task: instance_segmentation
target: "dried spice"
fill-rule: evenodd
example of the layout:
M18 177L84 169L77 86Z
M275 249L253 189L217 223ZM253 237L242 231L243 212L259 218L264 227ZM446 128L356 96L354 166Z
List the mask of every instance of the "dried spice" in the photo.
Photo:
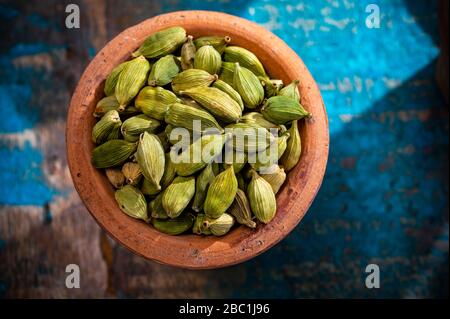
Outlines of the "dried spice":
M92 141L96 146L92 152L93 167L104 169L108 180L115 189L115 198L121 210L129 216L151 223L156 230L169 235L178 235L189 231L199 235L225 236L237 224L256 229L258 223L269 223L276 215L276 196L287 179L286 172L293 169L300 159L301 143L299 128L301 119L312 115L300 104L300 81L293 79L286 87L281 80L269 76L259 58L247 48L232 45L230 36L214 35L195 38L180 27L171 27L150 35L132 55L130 59L114 67L105 80L104 90L105 96L98 101L93 114L98 119L92 130Z

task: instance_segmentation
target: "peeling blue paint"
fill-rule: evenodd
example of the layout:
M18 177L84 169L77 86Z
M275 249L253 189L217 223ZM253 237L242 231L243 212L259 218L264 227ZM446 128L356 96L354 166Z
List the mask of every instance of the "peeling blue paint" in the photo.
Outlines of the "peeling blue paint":
M166 3L162 8L164 12L189 9L215 10L238 15L263 25L284 40L303 59L319 85L330 119L330 133L338 132L346 125L338 119L342 113L353 115L361 114L370 109L372 104L389 92L390 88L386 84L386 80L399 85L411 77L438 56L439 52L432 39L416 22L402 1L378 1L382 16L380 29L368 29L365 25L365 7L374 2L370 0L360 1L335 1L331 2L286 0L277 2L258 0L253 1L225 1L220 4L202 1L178 1ZM424 14L417 18L426 23L432 23L436 18L436 1L425 4L414 3ZM415 107L411 103L405 107ZM397 38L401 33L401 41Z
M167 3L161 8L164 12L188 9L216 10L239 15L263 25L283 39L304 61L320 87L329 117L331 138L329 164L321 190L301 225L280 244L245 264L246 278L243 283L229 288L233 297L364 297L429 296L433 288L424 284L438 281L441 273L433 269L438 265L448 265L448 246L430 249L426 243L448 240L448 231L437 231L437 226L447 229L448 185L439 172L448 172L448 115L445 104L435 83L435 61L438 55L436 22L437 2L377 1L382 17L380 29L368 29L365 25L365 7L374 1L271 1L256 0L243 3L234 1L218 4L200 1L176 1ZM364 287L365 266L374 260L381 264L383 290L370 291ZM319 265L327 264L330 268L319 269Z
M97 52L95 48L96 47L90 46L88 49L88 55L90 59L94 58Z
M15 132L20 132L26 129L33 127L38 120L39 117L37 112L29 112L29 102L32 93L31 88L28 84L20 85L16 85L12 84L8 85L0 85L0 108L4 114L8 114L8 120L0 121L0 133Z
M438 54L436 21L437 1L376 1L382 14L381 29L368 29L365 25L365 6L373 1L336 0L332 1L261 0L245 1L175 1L161 2L161 12L191 9L223 11L255 21L277 34L302 58L319 84L329 116L331 138L329 164L322 188L308 213L299 226L281 243L260 256L244 264L218 271L217 280L210 287L226 287L232 297L256 298L261 297L400 297L441 296L446 293L435 286L448 272L448 180L443 176L448 174L448 113L435 82L435 61ZM37 94L29 83L28 76L37 77L42 75L33 69L18 69L12 64L13 58L48 52L62 44L39 43L20 43L10 48L0 47L0 107L8 116L8 121L0 121L0 133L21 133L24 129L33 128L39 120L38 106L30 105L33 94ZM26 143L23 148L0 142L0 157L6 159L0 163L0 179L4 185L11 185L7 192L0 193L0 205L46 205L57 192L46 185L41 166L44 159L39 150ZM364 287L364 267L371 262L379 263L382 274L381 289L370 291ZM240 283L232 285L227 277L219 274L235 270L246 275ZM11 20L19 13L10 7L0 5L0 17ZM42 28L50 26L41 17L30 15L27 22ZM44 222L51 222L51 210L44 210ZM90 58L97 50L91 45L85 45ZM7 285L0 282L0 295Z
M48 52L50 49L49 45L45 43L41 43L37 42L39 43L20 43L11 48L10 52L10 56L13 57L21 56L26 55L31 55L43 52Z
M7 19L12 19L18 16L19 15L19 11L15 9L10 6L2 4L0 4L0 17Z
M42 77L42 71L31 68L17 68L13 62L14 58L49 52L60 47L41 42L35 43L17 43L0 56L0 107L7 120L0 121L0 153L3 159L0 164L0 179L4 185L10 185L7 192L3 191L0 195L0 205L43 205L52 200L53 196L60 193L55 189L49 186L42 171L43 157L41 151L27 142L21 147L17 142L25 130L32 130L40 119L41 111L38 105L31 105L34 92L30 79ZM4 141L1 137L4 133L9 135L16 134L16 142ZM5 52L4 46L0 52Z
M46 184L45 177L42 171L42 166L43 158L41 153L26 142L22 149L16 146L10 147L0 143L0 158L4 159L0 163L0 178L3 185L7 185L7 191L0 192L0 205L37 205L41 206L50 201L56 192Z
M28 22L34 26L38 27L42 29L47 29L52 26L49 20L46 19L40 15L39 15L35 13L31 13L27 18Z

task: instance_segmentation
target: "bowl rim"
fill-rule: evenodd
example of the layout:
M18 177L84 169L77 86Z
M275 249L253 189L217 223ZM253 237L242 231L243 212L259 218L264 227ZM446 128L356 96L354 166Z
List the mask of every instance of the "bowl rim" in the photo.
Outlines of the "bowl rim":
M248 20L221 12L195 10L171 12L152 17L126 29L106 44L88 65L78 83L71 100L67 116L66 135L66 149L69 168L75 188L90 213L99 225L114 239L135 253L143 257L163 264L190 269L208 269L225 267L246 261L266 251L287 236L299 223L311 205L321 185L326 170L329 148L329 136L328 121L324 104L317 84L299 56L282 40L261 26ZM94 143L86 141L86 130L93 125L92 110L88 107L101 97L103 89L99 89L107 75L117 63L107 63L106 56L117 62L125 60L149 34L168 27L177 25L202 31L203 26L209 27L205 34L211 34L211 30L228 30L230 35L235 33L249 41L248 48L256 47L279 57L277 62L284 66L301 81L302 104L307 105L313 114L313 119L305 123L302 131L312 134L313 143L307 144L299 163L289 174L294 171L299 182L304 185L300 192L291 178L277 195L277 205L280 201L290 204L278 207L277 216L268 225L259 225L254 231L241 226L223 237L201 237L194 235L171 236L160 233L147 225L123 214L114 201L103 201L104 197L111 197L112 189L103 173L93 167L90 162L90 158ZM189 236L197 236L202 242L195 239L185 240ZM310 161L301 161L306 156Z

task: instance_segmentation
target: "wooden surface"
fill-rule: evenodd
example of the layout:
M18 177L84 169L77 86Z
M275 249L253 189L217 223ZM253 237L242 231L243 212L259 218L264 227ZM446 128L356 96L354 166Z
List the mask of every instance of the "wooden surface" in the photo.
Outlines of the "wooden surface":
M378 1L383 16L380 29L365 28L365 6L371 1L250 1L129 1L123 0L69 1L81 5L81 29L69 30L64 27L66 1L0 1L0 6L0 108L3 112L0 124L0 181L0 295L4 297L105 297L109 298L234 297L310 298L315 297L432 297L448 295L448 109L434 81L439 42L435 1ZM67 166L64 137L67 107L76 84L88 63L106 43L124 29L157 14L181 9L220 10L252 20L274 32L301 56L318 83L329 115L331 136L330 158L325 179L317 198L302 222L287 238L267 252L243 264L218 270L190 271L163 266L134 255L105 236L82 204L73 188ZM81 289L65 288L65 266L70 263L81 265ZM381 274L380 289L366 289L364 267L370 263L378 263Z

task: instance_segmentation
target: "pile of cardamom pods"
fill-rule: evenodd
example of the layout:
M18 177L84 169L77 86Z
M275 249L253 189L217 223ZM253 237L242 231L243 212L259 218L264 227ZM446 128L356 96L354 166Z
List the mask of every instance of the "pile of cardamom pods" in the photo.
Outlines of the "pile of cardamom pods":
M105 97L98 102L94 114L99 120L92 129L92 139L96 145L92 154L92 165L103 170L115 190L115 198L121 210L129 216L144 220L163 233L177 235L191 230L195 234L222 236L236 223L255 229L256 222L269 223L276 215L276 195L286 178L286 172L292 169L299 161L301 150L298 120L311 116L300 104L299 81L295 80L285 87L281 80L269 78L260 60L248 49L230 45L230 36L205 36L194 39L181 27L172 27L150 35L131 56L130 60L115 67L106 79L104 87Z

